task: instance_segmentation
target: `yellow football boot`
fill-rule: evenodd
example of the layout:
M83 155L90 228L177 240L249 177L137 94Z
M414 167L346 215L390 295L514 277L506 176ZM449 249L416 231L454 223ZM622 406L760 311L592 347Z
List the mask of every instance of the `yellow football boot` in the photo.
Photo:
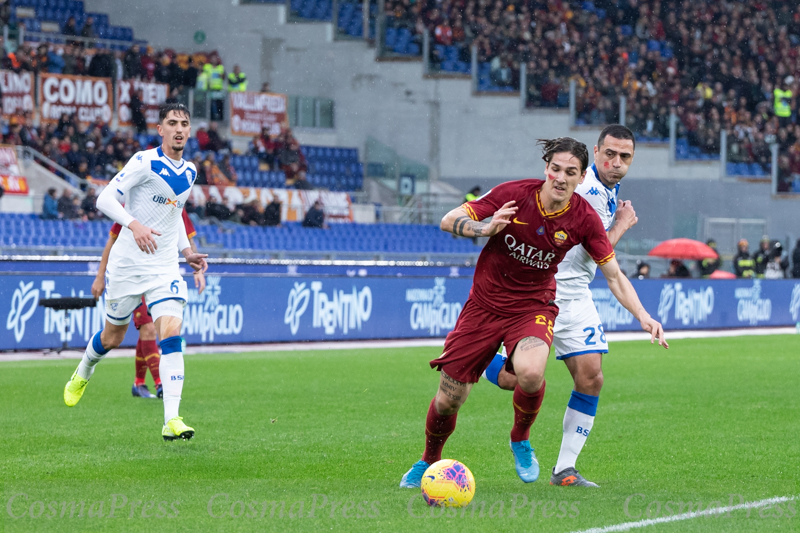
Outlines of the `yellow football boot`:
M162 436L165 441L172 441L178 439L190 440L194 436L195 430L182 422L182 417L174 417L167 422L167 424L163 426L162 432Z
M66 385L64 391L64 400L66 405L70 407L74 406L78 403L82 396L89 381L77 375L77 370L72 376L70 380Z

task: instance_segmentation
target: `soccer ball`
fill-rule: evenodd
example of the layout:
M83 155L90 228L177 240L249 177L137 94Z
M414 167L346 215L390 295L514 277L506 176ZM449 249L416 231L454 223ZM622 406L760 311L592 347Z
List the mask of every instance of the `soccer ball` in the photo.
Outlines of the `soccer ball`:
M429 506L458 508L466 506L472 501L475 491L475 480L470 470L461 462L450 459L444 459L430 465L423 475L421 483L421 489L424 499Z

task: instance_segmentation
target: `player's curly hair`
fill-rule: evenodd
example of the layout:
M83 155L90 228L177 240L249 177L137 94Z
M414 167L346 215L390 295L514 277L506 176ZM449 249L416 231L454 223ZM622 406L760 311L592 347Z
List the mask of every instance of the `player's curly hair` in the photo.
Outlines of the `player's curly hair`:
M588 168L589 157L588 150L585 144L571 137L560 137L553 139L538 139L536 144L541 146L543 154L542 159L549 164L556 153L561 153L566 152L577 158L581 164L581 174Z

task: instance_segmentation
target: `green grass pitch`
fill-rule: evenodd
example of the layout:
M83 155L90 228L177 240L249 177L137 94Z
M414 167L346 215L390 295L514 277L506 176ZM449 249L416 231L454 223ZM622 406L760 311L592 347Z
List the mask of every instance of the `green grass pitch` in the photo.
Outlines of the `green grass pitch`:
M161 402L131 398L132 358L107 359L99 365L82 401L74 409L63 406L62 390L77 361L0 362L0 505L0 530L140 531L171 530L200 531L573 531L663 516L693 510L800 494L800 386L800 335L674 340L668 352L644 342L615 342L604 366L605 384L594 429L577 465L584 475L602 485L599 490L552 487L547 482L559 450L562 418L572 385L566 367L551 356L545 401L530 435L544 473L538 482L524 486L515 474L507 437L513 417L510 394L482 381L460 412L457 430L446 445L444 457L459 459L471 468L477 482L476 505L464 512L429 510L416 492L397 488L401 476L422 453L424 418L439 377L426 363L440 353L437 348L308 351L187 356L182 415L198 431L193 441L166 443L161 440ZM651 526L644 531L798 531L800 502L791 501L770 508Z

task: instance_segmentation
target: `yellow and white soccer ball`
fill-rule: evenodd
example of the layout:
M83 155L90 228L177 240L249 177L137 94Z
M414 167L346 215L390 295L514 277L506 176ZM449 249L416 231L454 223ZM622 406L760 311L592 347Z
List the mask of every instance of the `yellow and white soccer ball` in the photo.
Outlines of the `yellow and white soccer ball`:
M444 459L431 464L422 476L421 487L423 497L429 506L458 508L466 506L472 501L475 493L475 481L472 473L463 463L450 459Z

